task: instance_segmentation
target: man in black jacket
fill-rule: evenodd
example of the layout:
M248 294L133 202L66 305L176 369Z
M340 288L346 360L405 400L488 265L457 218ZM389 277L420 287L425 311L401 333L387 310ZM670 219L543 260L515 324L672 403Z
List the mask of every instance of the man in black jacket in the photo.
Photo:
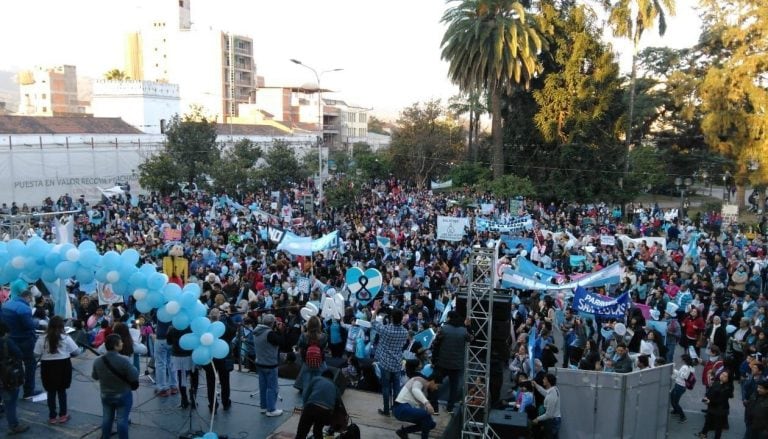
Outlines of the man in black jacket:
M461 385L462 371L465 365L465 357L467 348L467 344L470 340L470 336L459 314L455 311L448 311L446 324L441 327L437 335L433 345L433 354L435 365L437 366L441 379L448 378L449 382L449 397L446 406L446 412L451 413L459 397L459 386Z

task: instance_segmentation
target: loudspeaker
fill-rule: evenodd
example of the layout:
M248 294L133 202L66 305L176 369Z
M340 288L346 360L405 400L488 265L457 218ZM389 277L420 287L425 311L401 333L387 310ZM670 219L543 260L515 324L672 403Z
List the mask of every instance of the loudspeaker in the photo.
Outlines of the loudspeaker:
M528 417L525 413L508 410L490 410L488 417L488 422L497 435L504 438L528 437Z
M509 297L499 296L501 297L495 297L493 301L492 314L494 322L508 322L511 314L511 303ZM456 310L462 317L466 317L467 313L467 291L460 291L456 297Z

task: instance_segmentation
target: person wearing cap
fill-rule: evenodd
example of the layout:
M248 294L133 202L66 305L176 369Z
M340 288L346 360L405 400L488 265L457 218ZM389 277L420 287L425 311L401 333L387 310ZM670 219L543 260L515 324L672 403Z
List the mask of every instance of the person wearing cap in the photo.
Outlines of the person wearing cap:
M25 380L23 388L23 397L28 398L43 392L35 389L36 359L34 355L34 348L37 336L35 331L39 324L33 317L32 313L33 295L26 282L19 279L11 283L10 298L3 306L0 318L7 326L9 336L22 352L25 374Z
M275 316L271 314L264 314L258 326L254 329L253 334L256 367L258 368L260 401L261 413L271 417L279 416L284 412L276 407L278 391L277 368L279 364L279 355L278 348L283 343L282 326L277 327Z

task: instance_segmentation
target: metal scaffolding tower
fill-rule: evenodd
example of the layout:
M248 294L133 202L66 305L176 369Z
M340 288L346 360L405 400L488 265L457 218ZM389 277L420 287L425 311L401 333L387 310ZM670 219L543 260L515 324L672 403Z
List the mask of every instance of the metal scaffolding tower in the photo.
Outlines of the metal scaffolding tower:
M494 301L495 259L496 249L476 246L472 250L469 268L469 281L467 289L467 317L472 323L474 338L469 344L465 360L464 379L464 393L462 439L477 438L500 438L488 424L488 416L490 409L490 395L489 391L491 355L492 328L493 318L492 309Z

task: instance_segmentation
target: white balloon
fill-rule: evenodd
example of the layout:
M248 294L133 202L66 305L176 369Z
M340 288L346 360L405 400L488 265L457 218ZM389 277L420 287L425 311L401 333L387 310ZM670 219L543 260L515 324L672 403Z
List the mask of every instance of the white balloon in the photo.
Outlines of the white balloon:
M26 265L24 257L20 256L17 256L12 259L11 264L13 268L20 270L24 269L25 265Z
M200 342L202 345L209 346L213 344L215 340L215 337L210 333L204 333L200 338Z
M134 299L138 300L137 301L146 299L147 294L149 292L145 289L136 289L133 294Z
M79 260L80 252L77 248L73 248L67 251L65 256L67 260L71 262L75 262Z
M170 301L165 305L165 309L168 314L172 315L176 315L180 310L180 306L179 302L175 301Z
M119 281L120 279L120 274L117 270L113 270L108 272L106 276L106 280L110 283L115 283Z

